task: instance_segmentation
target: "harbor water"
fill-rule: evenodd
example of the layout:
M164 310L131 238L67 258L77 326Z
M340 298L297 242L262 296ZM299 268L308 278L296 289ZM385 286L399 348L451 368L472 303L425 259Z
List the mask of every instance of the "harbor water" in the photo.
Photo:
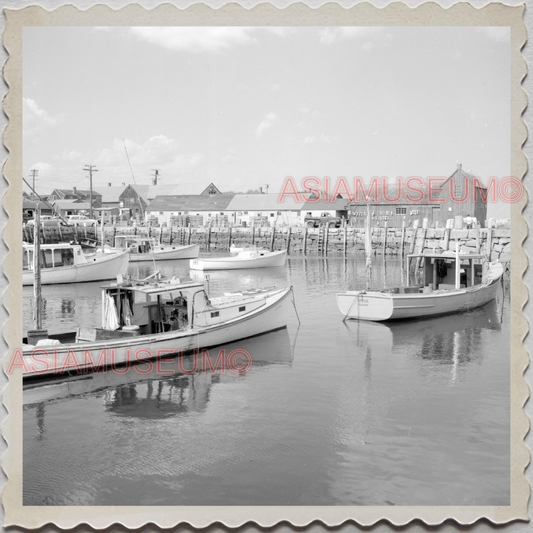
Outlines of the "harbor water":
M225 369L190 372L193 355L151 368L144 366L25 386L23 420L23 504L30 505L433 505L504 506L510 504L510 337L508 289L487 306L464 314L392 324L343 321L335 300L336 292L365 287L365 257L289 257L286 267L210 273L211 294L261 287L294 285L296 309L287 328L209 350L213 364L222 347L227 353L236 348L249 351L254 364L242 375ZM101 326L101 283L43 286L43 325L51 332L73 331L78 325ZM379 259L374 266L372 284L379 288L396 286L403 282L399 259ZM164 276L205 278L204 272L189 272L188 261L157 262ZM24 287L24 332L32 327L33 289ZM131 264L129 274L141 278L153 273L153 263Z

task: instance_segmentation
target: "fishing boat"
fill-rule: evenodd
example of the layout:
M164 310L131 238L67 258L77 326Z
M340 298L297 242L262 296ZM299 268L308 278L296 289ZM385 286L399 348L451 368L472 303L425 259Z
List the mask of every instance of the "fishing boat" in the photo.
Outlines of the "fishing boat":
M22 352L24 376L28 378L87 371L110 367L118 367L152 359L164 358L170 355L191 352L287 327L288 312L294 305L292 287L279 288L273 287L224 294L217 297L210 297L207 284L187 279L160 280L157 276L143 281L118 281L102 288L102 324L99 328L80 326L76 331L53 335L43 334L41 330L28 331L28 337L24 339Z
M127 250L122 250L112 254L97 253L93 254L85 254L80 244L60 243L58 244L40 244L40 284L55 284L109 280L126 273L129 261L129 255ZM23 243L23 285L33 285L35 273L34 254L34 244Z
M420 318L468 311L484 305L494 299L503 276L503 265L498 262L489 263L484 255L459 253L458 248L456 252L410 254L406 258L406 267L408 283L405 287L386 289L380 291L368 290L349 291L337 294L337 305L345 318L362 320L381 321ZM412 266L416 272L421 274L422 282L414 285L408 284Z
M229 354L244 353L250 354L252 367L272 365L292 365L293 353L288 328L283 328L250 338L221 345L209 351L175 358L164 364L165 374L161 373L157 366L149 361L120 372L91 372L90 374L57 376L53 379L29 379L23 385L23 405L29 405L59 399L79 396L106 389L117 390L126 385L130 386L145 385L153 380L170 389L174 387L182 388L185 384L196 392L194 396L197 403L200 391L200 401L206 406L211 386L221 380L241 379L248 368L239 368L235 366L234 357ZM180 395L173 397L170 393L170 401L190 400L191 397ZM207 356L212 363L213 373L204 370L209 369ZM217 381L211 380L214 371L217 375Z
M278 251L257 250L247 250L239 252L236 256L231 256L195 259L190 260L190 268L193 270L228 270L284 266L286 259L286 250Z
M200 246L197 244L186 245L162 244L153 238L133 236L115 236L115 248L108 248L107 251L120 250L128 249L130 253L130 261L135 262L159 260L190 259L198 257Z
M241 252L246 251L265 250L262 248L260 248L254 245L241 245L231 244L230 249L231 250L229 250L231 254L236 254Z

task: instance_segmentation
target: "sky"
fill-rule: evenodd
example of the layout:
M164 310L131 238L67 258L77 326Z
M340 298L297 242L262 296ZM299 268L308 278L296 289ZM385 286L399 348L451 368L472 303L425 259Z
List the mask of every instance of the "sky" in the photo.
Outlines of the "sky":
M242 192L268 186L268 192L279 192L289 176L299 185L308 175L334 183L339 179L386 177L391 184L399 177L449 177L459 163L486 184L492 176L501 179L510 175L510 34L508 28L452 27L135 27L25 27L23 41L23 172L31 183L31 170L37 170L36 191L46 194L55 188L90 187L86 165L94 165L93 188L124 183L149 184L156 168L159 172L161 185L178 194L198 194L212 182L222 191ZM489 216L509 217L508 204L489 205Z

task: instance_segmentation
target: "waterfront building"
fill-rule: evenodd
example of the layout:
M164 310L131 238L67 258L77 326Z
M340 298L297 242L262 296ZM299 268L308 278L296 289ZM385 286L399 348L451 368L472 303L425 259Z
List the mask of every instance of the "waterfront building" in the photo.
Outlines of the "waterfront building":
M405 180L400 187L389 188L385 193L378 186L377 191L377 198L368 193L370 199L367 203L362 195L354 202L350 202L348 206L350 225L356 227L365 227L367 207L369 202L373 226L403 227L413 227L418 219L418 224L422 225L424 219L428 220L428 225L434 227L443 227L453 225L457 216L474 219L482 226L486 226L487 216L487 190L476 177L462 169L462 165L458 163L457 168L453 174L445 180L432 185L433 192L430 194L427 183L414 183L412 189L407 189Z
M209 225L211 221L227 215L227 207L234 196L233 194L216 194L212 195L206 194L198 195L163 195L155 197L150 203L146 211L146 219L156 220L160 225L164 224L169 225L175 220L181 221L180 225L186 225L190 223L193 225Z
M48 197L49 203L54 203L59 200L76 200L80 202L90 202L91 191L89 190L78 189L76 186L71 189L54 189ZM100 193L93 189L92 194L92 199L93 207L101 207L102 197Z
M284 197L282 202L279 201L280 193L271 193L269 194L236 194L227 207L226 211L232 224L244 226L262 225L271 227L297 225L301 222L301 214L304 201L297 201L291 194Z
M348 220L349 214L348 204L350 203L348 199L339 194L335 199L330 199L321 194L318 198L316 195L309 197L302 207L301 223L305 225L306 219L312 218L335 217Z

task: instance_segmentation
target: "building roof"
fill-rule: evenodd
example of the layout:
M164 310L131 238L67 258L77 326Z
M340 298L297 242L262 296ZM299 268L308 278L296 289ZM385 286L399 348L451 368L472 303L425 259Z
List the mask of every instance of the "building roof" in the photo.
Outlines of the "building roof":
M90 210L90 204L86 202L82 202L69 200L56 200L53 205L57 208L61 209Z
M211 183L200 193L203 194L222 194L218 188L212 183Z
M103 197L101 199L102 203L119 203L119 198L120 194L125 190L125 186L121 185L119 186L115 186L99 187L97 190L99 194Z
M319 199L315 201L311 201L307 200L303 205L302 210L336 210L340 211L342 210L346 210L349 202L348 198L340 197L335 198L331 201L327 201L325 197L322 194Z
M234 195L226 195L222 194L213 196L205 195L168 195L155 197L149 205L146 211L210 211L227 210L227 207Z
M268 194L236 194L226 209L229 211L275 211L298 210L302 210L303 201L297 202L292 195L284 196L280 203L280 194L276 193L270 193Z
M35 200L31 200L27 198L23 198L23 209L35 209L37 205L37 203ZM38 203L41 210L50 210L50 207L47 203L40 201Z

